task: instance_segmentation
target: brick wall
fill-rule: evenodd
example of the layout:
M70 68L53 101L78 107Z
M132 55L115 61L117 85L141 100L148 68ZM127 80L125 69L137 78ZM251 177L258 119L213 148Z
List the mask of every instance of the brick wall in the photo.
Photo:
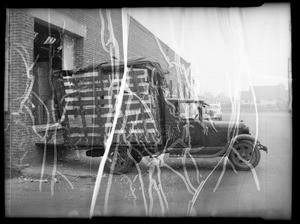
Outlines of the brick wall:
M6 133L9 132L9 150L6 150L6 163L11 164L18 165L22 163L23 158L30 154L31 150L34 145L30 140L32 136L31 130L29 128L32 124L31 119L25 107L31 109L30 96L22 109L18 115L16 114L19 110L22 103L27 85L29 84L26 72L27 70L25 65L30 66L33 60L33 42L34 22L33 18L28 15L27 10L23 9L9 9L9 41L10 45L9 54L9 66L8 99L9 103L8 114L6 118L6 123L10 125ZM33 72L28 70L29 74ZM24 57L25 63L23 60Z
M73 19L77 22L86 25L87 29L86 38L78 40L77 45L78 43L76 62L77 67L84 66L91 64L96 64L110 59L110 54L109 52L111 44L107 44L110 37L108 17L110 18L113 29L113 34L118 44L119 52L119 60L123 60L123 47L122 24L122 17L120 9L112 9L108 10L102 9L57 9L58 12ZM133 58L146 57L152 60L160 62L161 66L166 69L169 69L169 65L166 60L158 45L154 35L137 21L133 18L131 18L129 27L128 48L128 57ZM164 54L169 58L171 62L175 62L175 57L179 55L163 42L158 39ZM175 82L173 83L185 83L184 79L179 82L177 79L177 73L176 66L172 66L170 69L172 77ZM180 62L187 68L191 65L180 57ZM177 89L175 85L175 92Z
M128 44L128 53L129 57L146 57L151 59L151 60L159 62L164 69L170 69L170 74L167 78L168 85L172 78L173 83L173 92L177 95L177 91L180 83L187 85L183 75L188 75L182 73L178 71L178 67L171 62L176 62L176 57L179 57L179 55L167 45L163 42L157 38L148 30L137 21L133 18L131 18L130 22ZM187 62L181 58L180 58L179 62L186 68L190 67L190 63ZM165 59L165 55L168 59L169 57L169 62ZM170 61L171 63L171 68L169 65ZM180 90L183 92L183 89Z
M30 115L24 107L21 114L15 114L18 110L28 82L26 75L26 68L21 56L16 49L22 52L29 64L33 62L33 51L34 41L33 37L34 29L34 19L27 9L9 9L9 41L10 45L9 56L9 110L5 120L6 124L10 124L9 128L6 132L6 147L5 151L6 155L6 164L12 164L16 165L24 163L32 163L40 153L35 148L34 142L38 140L38 136L32 132L32 124ZM119 56L115 51L114 54L119 60L123 60L122 18L120 9L105 10L91 9L56 9L56 11L81 24L85 25L87 29L86 37L77 37L75 48L75 63L76 67L84 66L92 63L96 64L110 59L110 50L114 45L108 42L114 36L117 42L119 50ZM185 83L181 73L180 75L175 66L169 66L153 34L131 17L129 29L128 44L128 57L146 57L152 60L159 62L163 68L170 69L171 73L168 80L173 79L173 92L177 91L176 83ZM177 54L165 44L159 40L163 52L174 62ZM179 60L188 68L190 64L182 59ZM31 106L30 98L25 104L30 110ZM111 23L112 29L109 28Z
M81 55L83 59L83 63L76 63L77 66L88 65L92 63L96 64L110 59L109 49L111 45L107 43L110 37L108 18L110 14L110 17L113 28L113 32L114 36L117 41L119 49L119 60L123 60L123 47L122 22L121 9L115 9L108 10L100 9L80 9L73 11L69 9L58 9L59 12L87 26L87 36L83 42L83 54ZM160 62L161 66L167 70L169 66L161 51L153 34L132 17L130 21L128 43L128 57L133 58L146 57L152 60ZM179 55L163 42L158 39L163 51L169 58L171 62L175 62L175 56ZM175 76L175 81L177 72L175 66L170 68L171 74ZM180 58L180 62L187 68L191 65L187 62ZM101 34L101 27L103 30L103 37ZM79 53L77 57L81 57ZM101 24L105 25L102 28ZM101 35L103 40L101 42ZM78 16L79 14L84 16Z
M84 44L84 57L85 65L92 63L99 63L110 59L110 48L114 49L113 48L113 44L108 42L110 38L108 15L108 10L88 10L88 13L85 14L85 22L87 25L87 37ZM122 33L121 24L120 10L114 9L110 11L110 16L112 27L113 27L112 32L113 35L117 41L119 49L119 54L121 57L117 59L122 60L123 56ZM112 51L116 58L117 56L116 52ZM103 26L100 25L103 24Z

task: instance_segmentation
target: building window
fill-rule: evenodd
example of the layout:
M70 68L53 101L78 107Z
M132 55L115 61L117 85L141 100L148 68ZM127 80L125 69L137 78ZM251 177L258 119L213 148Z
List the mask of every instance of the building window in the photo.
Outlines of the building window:
M63 45L62 52L63 66L63 70L71 70L74 68L75 58L75 47L76 39L69 35L63 35Z

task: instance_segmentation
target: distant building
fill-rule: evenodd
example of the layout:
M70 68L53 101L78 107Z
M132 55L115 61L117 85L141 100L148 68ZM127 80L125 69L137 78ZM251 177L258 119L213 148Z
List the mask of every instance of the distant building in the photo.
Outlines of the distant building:
M253 86L253 88L255 95L256 100L256 104L262 106L279 106L288 102L288 92L282 84L280 84L276 86ZM242 105L253 105L254 103L254 98L251 90L250 87L248 91L241 91L240 100L242 101L240 101Z

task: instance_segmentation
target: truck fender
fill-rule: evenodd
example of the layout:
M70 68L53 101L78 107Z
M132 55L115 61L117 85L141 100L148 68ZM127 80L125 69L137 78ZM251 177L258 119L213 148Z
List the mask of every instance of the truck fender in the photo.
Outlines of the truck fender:
M253 142L254 144L255 140L255 137L251 135L247 134L241 134L239 135L238 135L233 138L227 143L226 147L227 151L229 147L231 142L233 142L233 145L236 141L243 140L248 140ZM266 153L268 152L268 148L260 143L260 142L257 138L256 142L256 146L257 146L259 150L262 150L266 152Z

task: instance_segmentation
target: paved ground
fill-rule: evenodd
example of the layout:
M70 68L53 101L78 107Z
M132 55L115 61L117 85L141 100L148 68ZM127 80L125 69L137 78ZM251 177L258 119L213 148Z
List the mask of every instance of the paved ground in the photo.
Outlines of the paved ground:
M268 154L262 152L261 163L256 167L257 183L252 172L234 172L228 164L226 167L226 171L217 189L213 191L223 170L223 162L219 165L206 181L197 197L195 191L203 180L205 180L217 164L220 159L198 159L194 162L190 159L184 160L164 157L165 166L161 166L159 170L155 169L152 176L148 164L154 159L146 158L139 164L140 174L136 168L126 175L114 176L110 178L106 173L103 177L95 209L95 215L102 215L143 216L147 215L160 216L186 216L189 210L192 215L201 216L260 217L268 219L291 219L291 180L292 136L291 127L292 123L291 114L285 113L261 113L258 118L258 128L259 140L270 149ZM41 166L29 167L22 170L22 176L6 181L6 215L14 217L89 217L89 211L99 163L102 159L85 157L83 152L58 161L55 179L51 179L54 166L49 161L45 169L43 179L40 183ZM255 135L255 116L251 114L241 114L241 118L250 128ZM229 114L223 115L224 120L229 120ZM193 209L189 209L193 200Z

